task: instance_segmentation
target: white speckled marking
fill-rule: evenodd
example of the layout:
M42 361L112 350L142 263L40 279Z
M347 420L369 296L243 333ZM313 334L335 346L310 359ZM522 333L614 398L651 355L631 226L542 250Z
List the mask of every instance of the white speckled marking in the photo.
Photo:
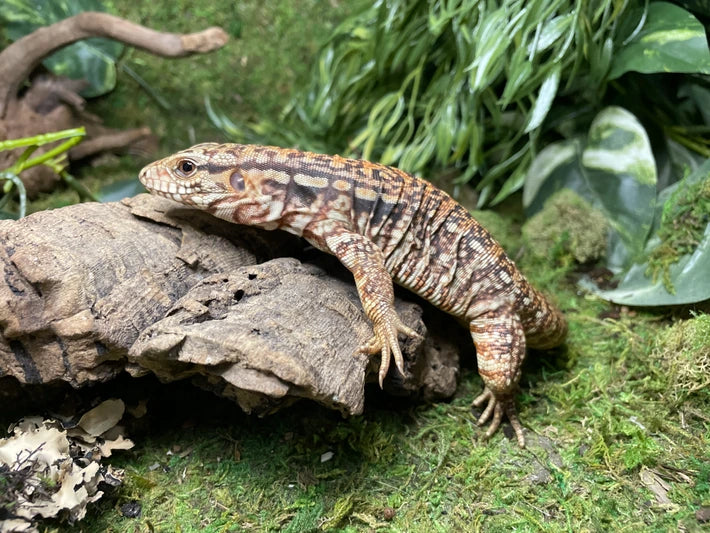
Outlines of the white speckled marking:
M328 186L328 180L325 178L300 173L294 174L294 182L299 185L308 187L317 188L324 188Z
M375 201L377 198L377 192L371 188L355 187L355 196L360 199L368 201Z
M344 180L337 180L333 183L333 187L337 190L344 192L350 191L351 187L350 183Z
M288 173L282 171L270 170L267 174L268 178L280 184L287 185L290 183L291 179Z

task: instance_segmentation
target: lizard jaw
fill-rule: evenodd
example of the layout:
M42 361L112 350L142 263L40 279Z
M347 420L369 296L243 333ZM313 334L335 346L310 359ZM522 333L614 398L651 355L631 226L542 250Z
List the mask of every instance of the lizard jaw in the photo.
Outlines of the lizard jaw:
M161 169L149 165L141 170L139 174L139 179L148 191L157 195L179 202L192 205L203 205L202 192L199 187L198 183L188 182L184 184L177 183L168 176L167 179Z

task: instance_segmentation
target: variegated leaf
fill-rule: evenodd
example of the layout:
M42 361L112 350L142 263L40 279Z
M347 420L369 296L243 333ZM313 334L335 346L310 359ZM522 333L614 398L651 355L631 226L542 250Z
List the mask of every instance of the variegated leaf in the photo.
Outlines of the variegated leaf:
M532 163L525 181L523 200L528 216L541 209L546 199L561 188L570 188L605 213L617 237L610 242L616 245L608 254L615 259L611 266L618 270L640 258L653 221L656 198L656 167L649 140L644 128L632 114L620 107L608 107L598 114L591 126L587 140L579 139L554 143L543 150Z
M682 256L679 261L669 266L669 276L674 292L672 293L667 290L660 276L655 282L647 275L648 261L633 265L622 277L616 289L604 291L593 288L601 297L619 304L644 306L677 305L698 302L710 299L710 223L708 223L699 244L692 253ZM673 184L660 193L656 216L659 220L664 206L664 200L672 201L671 196L678 187L691 185L700 181L710 179L710 160L707 160L682 182ZM657 237L648 242L646 249L647 256L660 242Z
M681 7L665 2L654 2L649 5L646 20L642 28L629 42L624 44L616 51L608 78L614 79L629 71L635 71L643 73L676 72L710 74L710 54L704 27L693 15Z

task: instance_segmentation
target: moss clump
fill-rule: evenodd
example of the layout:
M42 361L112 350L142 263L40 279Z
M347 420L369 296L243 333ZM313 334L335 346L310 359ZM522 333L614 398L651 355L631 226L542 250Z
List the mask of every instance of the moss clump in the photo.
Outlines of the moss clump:
M710 314L700 314L691 319L678 322L671 327L661 332L656 341L652 356L660 365L668 381L669 391L674 399L679 402L683 401L692 395L700 395L704 397L705 401L710 400L710 342Z
M657 235L661 242L650 254L646 275L652 277L654 284L660 275L668 293L674 294L675 290L670 278L670 266L679 261L682 256L693 253L701 241L706 227L710 222L710 174L702 180L688 186L682 182L664 206L661 223Z
M524 224L522 230L524 240L533 254L540 257L553 256L559 263L568 264L572 262L585 263L595 261L604 255L607 242L608 224L604 215L571 190L563 189L552 196L546 201L543 209Z

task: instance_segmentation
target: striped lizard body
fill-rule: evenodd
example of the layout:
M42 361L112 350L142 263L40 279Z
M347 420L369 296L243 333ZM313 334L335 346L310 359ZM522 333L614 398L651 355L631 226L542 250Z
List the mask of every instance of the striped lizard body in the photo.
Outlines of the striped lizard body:
M476 349L478 369L486 388L473 404L487 406L478 421L479 426L492 419L485 437L493 435L506 413L514 429L520 446L524 446L523 432L516 413L514 398L526 346L543 349L563 343L567 328L563 315L540 293L531 286L495 240L461 205L433 185L395 168L365 161L266 146L203 143L146 166L139 177L148 190L235 223L284 230L303 237L316 248L336 256L353 274L365 313L373 324L374 336L359 348L364 354L382 353L379 374L380 387L388 371L391 357L402 375L405 369L397 334L419 335L401 322L394 308L393 280L468 324Z

